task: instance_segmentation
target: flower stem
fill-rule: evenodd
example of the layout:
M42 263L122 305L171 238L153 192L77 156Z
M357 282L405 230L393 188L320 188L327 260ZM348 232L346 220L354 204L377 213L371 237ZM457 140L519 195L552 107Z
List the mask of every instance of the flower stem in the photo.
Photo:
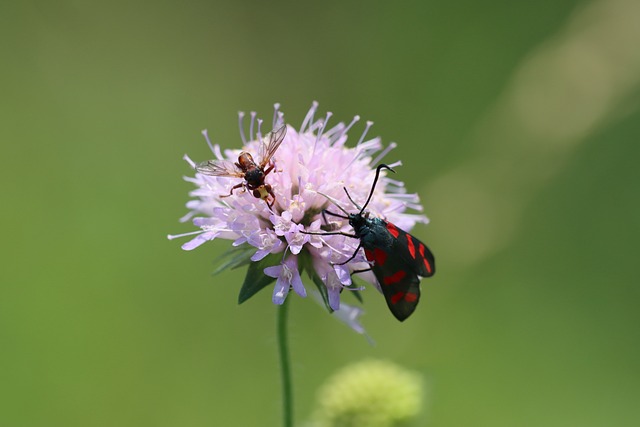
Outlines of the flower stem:
M283 392L283 423L284 427L293 427L293 402L290 363L288 350L287 331L287 321L288 301L289 297L278 307L277 324L277 329L279 353L280 359L281 377Z

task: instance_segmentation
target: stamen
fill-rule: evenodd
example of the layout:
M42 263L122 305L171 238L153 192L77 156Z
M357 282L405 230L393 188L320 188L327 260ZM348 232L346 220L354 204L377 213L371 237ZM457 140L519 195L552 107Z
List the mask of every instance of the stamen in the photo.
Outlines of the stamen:
M416 203L405 203L406 206L411 209L420 212L421 212L425 209L417 202L419 202L419 198L417 198Z
M398 180L392 179L388 177L385 177L385 182L386 180L387 185L393 185L397 187L404 187L404 183Z
M278 299L284 299L285 297L284 289L280 289L275 293L274 298Z
M348 216L349 214L345 209L341 207L338 200L328 195L317 191L311 190L309 191L313 191L329 200L331 202L344 213Z
M245 114L243 111L239 111L238 113L239 121L239 128L241 139L243 143L243 145L245 145L247 141L245 136L243 126L243 122Z
M363 141L370 128L374 123L373 121L368 121L367 120L365 129L363 132L356 146L360 146L360 143L361 145Z
M333 113L331 112L327 112L324 122L323 122L321 130L317 133L317 136L312 153L312 158L315 154L316 146L323 134L327 124L329 120Z
M192 218L196 213L195 211L191 211L189 212L179 219L179 222L182 223L186 222Z
M258 123L257 138L260 142L262 140L261 127L263 120L262 119L258 119L257 121Z
M415 202L419 201L419 196L415 193L394 193L387 195L391 198L398 200L404 200L410 202Z
M195 168L195 162L192 161L186 153L183 157L184 160L187 161L192 168Z
M199 230L197 231L191 232L175 235L167 235L167 238L170 240L187 236L193 235L200 234L205 232L205 230Z
M390 191L397 190L393 192L388 194L389 197L395 200L402 200L406 203L418 203L420 199L417 193L409 193L403 192L404 188L389 188L388 186L387 190L392 190Z
M341 130L345 127L344 123L340 122L333 127L328 130L327 129L324 133L325 136L330 137L330 139L333 139L332 136Z
M189 182L198 185L199 181L195 178L187 176L183 176L182 178L187 182Z
M393 213L394 212L403 210L407 207L403 204L399 204L391 208L385 209L385 214Z
M380 137L376 137L363 143L358 146L357 145L358 150L369 155L374 155L372 154L378 151L382 148L381 141L380 143L381 139Z
M324 245L328 247L332 252L332 253L336 253L342 256L348 256L349 254L339 250L331 245L326 241L327 240L321 237L324 235L320 234L317 234L317 236L320 236L322 241L323 241ZM331 255L328 256L327 259L331 259Z
M204 136L209 147L214 154L215 154L215 151L213 146L209 138L208 133L206 129L205 129L201 131L202 135Z
M354 124L360 120L360 116L356 114L350 124L345 127L342 131L335 139L338 140L349 131Z
M306 127L309 123L313 123L313 116L314 116L318 106L319 105L317 101L313 101L311 107L308 112L303 121L300 129L300 133L304 132Z
M219 160L223 160L223 157L220 148L221 147L217 144L215 144L214 147L214 153Z
M283 252L283 254L281 264L284 265L285 260L287 253L288 252L290 248L289 249L289 245L288 244Z
M323 119L320 119L310 125L308 129L308 132L314 132L322 126L324 122Z
M356 153L352 160L348 164L343 173L346 173L349 167L359 159L367 155L371 155L380 149L380 137L375 138L363 143L359 143L356 147Z
M395 142L391 142L372 162L371 164L374 165L378 164L390 151L397 147L397 145Z
M397 161L395 162L387 165L390 166L388 167L395 168L403 165L402 161Z
M250 114L251 118L250 125L249 137L250 141L253 141L254 139L254 134L253 132L255 119L256 117L256 112L254 111L253 110Z
M273 127L277 129L283 124L284 124L284 113L280 111L278 113L278 118L276 122L276 126Z
M275 103L274 106L274 113L273 117L272 128L276 128L277 119L278 117L278 113L280 106L280 104L279 103Z

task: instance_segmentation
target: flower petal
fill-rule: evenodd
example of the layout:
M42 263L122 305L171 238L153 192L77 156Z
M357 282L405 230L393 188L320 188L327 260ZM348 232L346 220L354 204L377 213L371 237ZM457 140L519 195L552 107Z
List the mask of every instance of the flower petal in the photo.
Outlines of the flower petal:
M292 283L293 290L300 296L302 297L306 297L307 295L306 290L299 274L297 271L293 278Z
M216 232L206 232L199 235L185 244L183 244L181 248L188 251L196 248L206 242L215 238L220 233Z
M278 265L274 266L268 267L263 270L265 275L269 276L270 277L277 278L280 276L282 269L282 265Z
M338 310L334 311L333 315L341 321L348 325L352 329L356 332L360 334L364 334L365 332L364 328L360 322L360 317L364 312L364 310L358 307L343 303L341 303Z
M279 305L283 304L285 300L290 288L290 284L288 283L280 277L279 277L274 288L272 299L273 303Z

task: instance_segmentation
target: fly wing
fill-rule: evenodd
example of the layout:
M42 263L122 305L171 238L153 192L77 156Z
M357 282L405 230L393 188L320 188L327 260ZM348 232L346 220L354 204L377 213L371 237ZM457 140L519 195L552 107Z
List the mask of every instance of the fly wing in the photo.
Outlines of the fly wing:
M263 140L261 158L260 163L260 167L264 169L271 159L283 141L285 137L287 129L286 124L284 124L279 128L269 133L265 136Z
M205 175L215 176L244 177L244 174L233 162L225 160L209 160L196 164L195 169L198 173L201 173Z

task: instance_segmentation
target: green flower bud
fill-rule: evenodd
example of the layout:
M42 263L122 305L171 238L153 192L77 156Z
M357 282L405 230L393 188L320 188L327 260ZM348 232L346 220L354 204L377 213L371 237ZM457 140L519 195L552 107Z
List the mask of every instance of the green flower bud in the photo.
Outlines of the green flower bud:
M327 380L318 392L318 405L314 419L314 427L393 427L406 426L417 417L421 410L424 397L423 383L420 374L406 370L390 362L377 360L367 360L346 367Z

